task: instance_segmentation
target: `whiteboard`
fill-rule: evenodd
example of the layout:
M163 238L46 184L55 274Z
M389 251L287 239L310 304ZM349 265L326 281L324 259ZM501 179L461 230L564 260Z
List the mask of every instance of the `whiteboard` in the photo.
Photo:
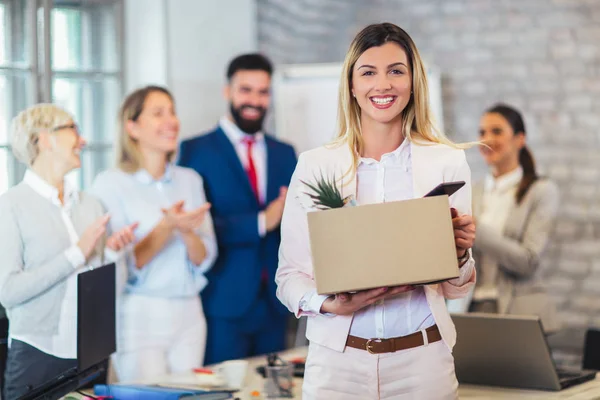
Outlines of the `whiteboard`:
M335 137L336 133L338 90L342 67L341 63L333 64L316 64L286 65L278 66L273 77L273 97L274 125L270 131L275 133L277 137L293 145L298 153L329 143ZM438 127L443 131L441 79L438 71L434 68L427 68L431 108Z

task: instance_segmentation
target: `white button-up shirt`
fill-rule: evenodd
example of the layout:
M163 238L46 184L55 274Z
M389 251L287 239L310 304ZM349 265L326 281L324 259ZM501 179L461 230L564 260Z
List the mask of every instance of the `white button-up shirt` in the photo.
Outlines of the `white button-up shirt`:
M350 331L350 335L366 338L387 338L407 335L435 324L422 287L418 287L414 290L376 303L355 312ZM361 205L380 203L410 199L414 198L413 189L411 155L411 147L409 142L405 140L399 148L392 152L383 155L380 161L361 157L357 170L357 202Z
M102 172L96 178L90 192L100 199L111 216L109 223L114 233L134 222L140 223L135 232L136 238L142 238L148 235L164 217L161 209L169 208L178 201L185 201L184 210L189 211L198 207L206 202L202 179L194 170L168 164L162 177L156 179L142 168L133 173L128 173L116 168ZM195 265L189 258L186 246L180 234L176 234L140 269L136 267L132 256L128 261L128 279L125 293L151 297L174 298L182 298L197 297L208 281L204 274L212 267L218 251L211 215L207 213L201 225L195 231L205 244L206 256L200 265Z
M232 144L244 169L247 170L249 162L247 144L243 141L248 137L253 138L255 142L252 147L252 157L256 171L258 188L258 195L262 204L266 203L267 185L267 152L265 138L263 132L258 132L254 135L250 135L240 130L238 126L227 118L223 117L218 124ZM258 213L258 229L260 236L265 236L266 232L266 218L264 212Z

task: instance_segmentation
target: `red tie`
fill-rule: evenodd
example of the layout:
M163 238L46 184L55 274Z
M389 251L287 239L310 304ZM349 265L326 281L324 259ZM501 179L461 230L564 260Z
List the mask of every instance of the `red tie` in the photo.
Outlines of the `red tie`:
M252 153L253 146L255 143L255 139L252 137L245 137L243 140L247 147L247 154L248 164L246 170L247 175L252 189L259 204L260 204L260 198L258 188L258 180L255 166Z
M251 187L254 193L259 204L261 204L260 198L258 190L258 183L256 170L252 153L252 148L255 143L255 139L252 137L245 137L243 140L247 147L247 156L248 164L246 170ZM265 289L269 281L268 272L267 267L263 267L261 274L261 283Z

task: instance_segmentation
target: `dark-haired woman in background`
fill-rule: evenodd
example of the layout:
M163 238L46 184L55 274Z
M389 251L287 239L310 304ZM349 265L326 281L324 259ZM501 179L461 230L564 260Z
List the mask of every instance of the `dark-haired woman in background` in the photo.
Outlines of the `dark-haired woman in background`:
M522 116L517 110L506 105L497 105L485 111L480 122L480 139L487 146L481 146L480 150L491 171L484 181L473 187L473 210L476 221L477 233L474 251L478 273L478 278L469 311L516 314L540 315L546 332L556 330L558 325L553 304L547 295L541 282L540 258L546 246L558 209L559 199L557 186L552 182L537 175L534 159L526 144L526 130Z

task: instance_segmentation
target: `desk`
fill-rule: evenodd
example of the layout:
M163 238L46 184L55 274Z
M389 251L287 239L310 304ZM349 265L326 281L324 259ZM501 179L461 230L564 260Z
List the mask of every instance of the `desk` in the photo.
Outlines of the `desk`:
M600 399L600 377L595 378L597 379L557 392L538 391L519 389L499 388L470 385L461 385L459 388L459 398L472 400L507 399L541 400L556 399L587 400Z
M470 385L460 385L458 393L460 399L476 400L503 399L543 400L554 399L587 400L600 399L600 374L595 380L581 384L559 392L537 391L518 389L499 388ZM250 358L245 388L234 395L242 400L264 400L262 396L264 380L256 371L256 367L266 364L266 356ZM173 375L160 380L159 383L180 384L193 384L196 377L190 372L189 374ZM292 359L298 357L305 357L307 353L307 347L302 347L289 350L281 354L283 359ZM302 378L295 378L294 399L301 399ZM261 396L251 396L254 391L261 393Z
M536 400L559 399L585 400L600 399L600 374L595 380L581 384L559 392L536 391L519 389L500 388L470 385L460 385L459 390L459 399L479 400L496 399L521 399ZM266 364L266 357L258 357L250 358L248 373L246 380L246 387L235 395L242 400L262 400L263 396L257 397L251 397L253 391L263 392L264 379L256 372L256 367ZM307 351L307 347L303 347L289 350L282 354L282 359L292 359L298 357L306 357ZM302 379L295 377L295 383L294 394L296 399L301 399L301 393ZM179 379L186 379L184 376L168 378L170 382L184 382ZM188 383L194 377L190 374L187 378Z

